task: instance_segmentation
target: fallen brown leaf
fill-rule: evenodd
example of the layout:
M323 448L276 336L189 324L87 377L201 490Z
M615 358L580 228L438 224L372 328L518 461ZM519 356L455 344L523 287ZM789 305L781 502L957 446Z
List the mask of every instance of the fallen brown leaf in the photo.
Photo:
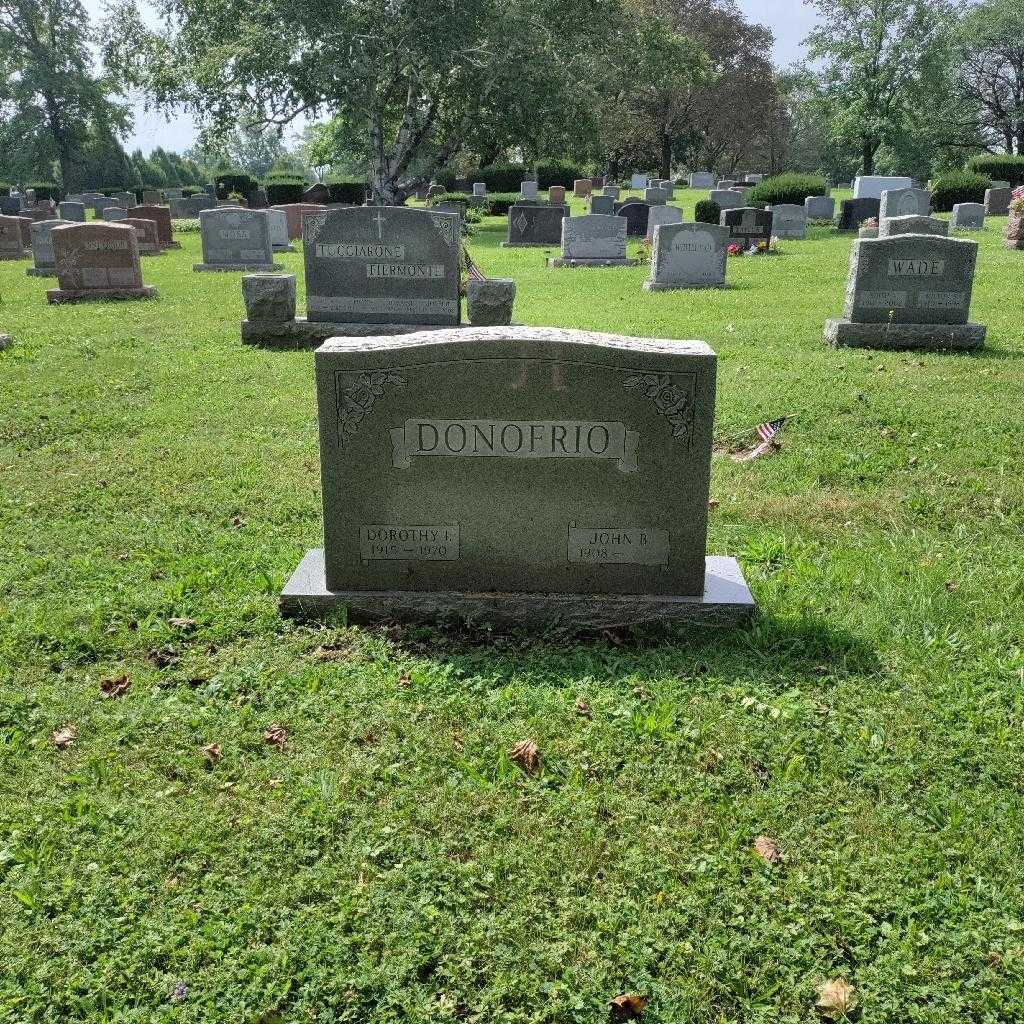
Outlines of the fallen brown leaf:
M533 739L526 739L514 745L509 754L510 758L527 774L534 775L539 771L540 765L539 747Z
M754 842L753 847L754 851L769 864L775 865L781 863L782 859L781 849L774 840L766 836L762 835L757 837Z
M124 695L130 687L131 681L129 674L123 674L116 677L101 680L99 685L102 693L109 698L117 698Z
M716 499L710 499L708 502L708 509L711 511L718 509L720 505L720 501Z
M52 732L51 738L54 744L61 750L65 749L73 745L76 735L76 731L73 725L66 725Z
M180 661L180 657L174 648L169 646L159 647L148 652L147 659L157 668L166 668L176 664Z
M409 688L412 682L410 674L403 670L399 675L397 681L397 685L401 688Z
M173 617L169 619L169 623L173 628L183 630L191 630L197 625L197 621L193 619L185 617Z
M352 648L347 646L336 646L327 645L318 647L306 656L309 660L318 661L325 661L342 662L350 660L352 655Z
M576 714L582 718L591 719L593 714L591 706L581 698L576 701L575 708Z
M818 987L816 1007L822 1015L831 1020L839 1020L850 1015L857 1007L858 1003L855 988L843 978L836 978L823 983Z
M240 515L235 515L231 520L231 525L236 528L240 528L246 524L245 518Z
M270 726L264 731L263 738L266 743L276 746L279 750L283 750L288 738L288 733L286 729L279 724L275 723Z
M216 743L212 743L201 748L206 757L211 764L215 764L220 759L222 751L221 745Z
M628 1021L638 1019L642 1016L649 1002L648 998L635 993L628 993L616 997L609 1001L609 1015L612 1022Z

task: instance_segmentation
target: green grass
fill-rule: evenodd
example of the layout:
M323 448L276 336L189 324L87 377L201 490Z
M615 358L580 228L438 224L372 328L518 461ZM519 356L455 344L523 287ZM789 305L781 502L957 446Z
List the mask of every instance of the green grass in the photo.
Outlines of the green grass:
M752 629L726 632L647 631L628 639L513 636L285 623L275 612L280 585L321 532L312 355L242 347L240 274L192 274L199 238L183 234L184 250L143 262L159 301L50 308L23 263L0 263L0 326L17 339L0 363L0 1019L20 1022L604 1022L606 1000L627 990L649 994L648 1024L815 1021L815 987L838 975L856 985L866 1023L1024 1020L1024 516L1023 255L1002 248L998 219L983 232L973 315L990 327L988 350L973 357L832 351L822 345L823 320L841 313L851 239L819 228L774 259L731 259L728 290L643 294L644 269L548 271L542 250L500 250L501 222L489 221L471 243L484 271L517 278L520 322L709 341L719 355L718 430L725 435L781 413L798 413L777 456L746 465L715 459L710 551L738 555L762 609ZM530 736L540 744L543 772L527 778L507 758L512 744ZM771 868L750 852L759 834L779 842L785 862ZM99 682L128 673L132 686L121 699L102 697ZM283 752L262 739L272 722L290 732ZM75 745L58 751L50 733L71 723ZM223 754L210 765L201 748L215 742ZM300 253L280 259L302 275Z

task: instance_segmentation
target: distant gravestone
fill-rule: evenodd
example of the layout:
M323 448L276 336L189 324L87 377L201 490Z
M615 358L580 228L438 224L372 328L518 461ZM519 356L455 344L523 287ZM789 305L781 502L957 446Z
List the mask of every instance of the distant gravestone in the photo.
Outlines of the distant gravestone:
M697 223L681 224L660 225L654 233L650 278L644 284L645 290L654 291L714 287L721 287L725 285L729 230L722 226Z
M666 205L662 206L652 206L649 212L646 239L652 242L656 227L667 224L677 224L682 222L683 218L682 210L677 207Z
M23 219L16 216L0 215L0 260L6 261L28 259L32 255L24 243L21 223Z
M153 189L144 189L142 193L142 204L147 206L164 205L165 199L161 191Z
M508 234L506 242L502 243L505 247L547 247L560 244L561 239L562 219L569 216L569 209L565 206L538 206L515 204L508 210Z
M118 206L108 206L103 211L101 219L108 222L119 222L125 220L128 216L128 212L124 207Z
M880 220L893 217L914 216L929 217L931 210L931 194L928 190L913 188L904 189L888 189L883 191L880 200L880 207L879 216Z
M616 216L624 218L627 224L627 234L631 237L646 238L650 207L645 201L630 199L624 202L616 203L614 208Z
M611 198L615 201L619 201L621 197L621 187L611 185L607 185L602 188L602 195Z
M962 203L954 205L950 220L951 231L975 231L984 229L985 213L985 205L978 203Z
M43 220L31 223L31 245L34 265L25 271L29 276L48 277L56 277L55 256L52 235L52 231L56 228L64 226L71 223L60 219Z
M807 217L804 205L788 204L778 204L770 207L773 217L772 231L773 235L781 240L805 240L807 231Z
M811 196L806 199L804 206L807 219L815 221L833 221L835 214L835 200L829 196Z
M399 324L457 326L460 321L460 266L461 243L458 215L396 207L351 207L306 215L304 226L304 250L308 321L348 324Z
M948 235L949 225L947 221L927 216L902 216L887 218L880 221L878 237L882 238L902 234L924 234L935 235L944 237Z
M546 328L487 327L390 337L331 339L315 353L323 493L324 548L309 552L282 591L281 610L286 615L316 615L345 607L350 622L383 619L479 619L501 626L557 621L565 627L589 629L668 619L720 624L748 619L755 606L735 561L706 557L716 367L714 352L701 342L643 340Z
M115 198L127 211L137 204L137 198L135 194L131 192L119 192L115 194Z
M589 213L593 215L605 215L612 216L615 212L615 201L611 196L601 195L591 195L589 202Z
M589 179L576 179L574 182L574 197L579 198L585 198L591 195L593 188L593 182Z
M721 210L727 210L740 208L745 205L745 196L740 192L733 190L716 190L711 191L709 196L710 200L718 205Z
M86 222L85 206L81 202L65 201L58 204L58 213L59 219L71 222Z
M318 205L326 205L330 200L330 189L322 183L315 183L304 191L302 198L303 203Z
M717 184L717 188L720 190L731 190L735 188L737 184L736 179L721 179Z
M183 190L179 187L173 187L164 189L164 193L168 201L175 199L179 199L183 198ZM216 192L215 186L213 191L207 193L215 198Z
M599 189L604 187L606 179L604 176L592 176L591 179L592 189Z
M773 234L773 217L772 212L750 207L722 211L720 224L728 229L731 241L739 243L747 247L758 245L769 245Z
M648 186L648 176L644 174L633 174L631 177L630 189L636 191L644 191Z
M203 262L193 266L193 271L233 271L238 270L265 271L282 269L274 264L266 212L234 208L223 208L200 212L200 226Z
M565 217L562 222L561 257L547 261L551 267L572 267L635 266L637 261L626 259L627 234L625 221L621 217L591 214L579 217Z
M762 174L749 174L744 176L744 184L755 185L759 184L763 181L765 176Z
M174 240L170 206L163 204L152 205L143 204L136 207L133 211L133 218L150 220L156 223L159 242L162 249L180 248L180 244Z
M303 225L305 217L309 215L318 215L324 211L325 207L308 204L284 204L273 207L286 213L289 240L294 241L303 237ZM444 195L444 190L440 193Z
M855 198L841 201L838 231L856 231L864 221L880 218L880 199L874 198Z
M47 292L48 303L75 302L96 299L148 299L156 296L156 289L143 284L136 229L128 224L93 222L56 228L53 233L58 283L58 288Z
M478 196L487 197L487 188L486 183L480 182L475 182L472 187L472 192L474 196Z
M521 183L520 196L525 199L536 199L538 195L538 181L524 181Z
M159 239L158 230L156 222L148 219L130 217L121 222L135 229L137 237L137 242L140 255L149 256L160 255L163 251Z
M1009 187L1002 188L992 188L985 191L985 211L987 216L1008 216L1013 190Z
M268 230L271 247L274 252L294 252L294 246L289 242L287 216L283 210L276 208L269 208L265 211L268 221Z
M7 216L13 216L17 215L21 212L22 206L20 198L16 196L4 196L0 195L0 215Z
M566 197L566 189L562 186L551 186L548 190L548 202L552 205L565 205Z
M887 190L902 190L911 189L915 186L912 178L903 176L858 176L853 183L854 199L871 199L880 200L883 192Z
M644 200L650 206L656 206L665 205L668 200L667 192L663 189L650 187L644 191Z
M186 198L169 198L170 211L172 219L187 220L198 219L201 213L205 210L218 208L218 200L204 193Z
M714 188L716 180L715 176L712 172L706 171L693 172L689 177L689 188L696 190L701 190Z
M977 242L926 235L905 234L873 240L859 240L853 244L844 319L827 321L824 337L832 345L897 349L973 349L983 345L987 328L968 321L978 252Z

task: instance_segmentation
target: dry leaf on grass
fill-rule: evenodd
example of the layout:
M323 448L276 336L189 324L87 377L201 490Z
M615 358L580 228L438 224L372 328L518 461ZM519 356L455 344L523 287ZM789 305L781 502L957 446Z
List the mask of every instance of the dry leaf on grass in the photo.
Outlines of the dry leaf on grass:
M581 698L576 701L575 707L575 711L577 715L583 718L590 719L592 718L592 707Z
M527 774L534 775L539 771L540 765L539 747L533 739L526 739L514 745L509 754L510 758Z
M266 743L276 746L278 749L283 750L288 738L288 733L286 729L279 724L276 723L271 725L264 731L263 738Z
M618 1022L639 1019L643 1014L649 1001L648 998L635 993L628 993L616 997L609 1001L609 1014L611 1022Z
M197 621L193 619L185 617L171 617L168 621L173 628L185 631L193 629L197 625Z
M399 675L397 681L397 685L401 688L405 689L410 687L412 682L410 674L403 670Z
M123 674L116 677L101 680L99 685L102 693L109 698L117 698L124 695L130 687L131 681L129 674Z
M831 1020L837 1021L849 1016L858 1006L855 988L843 978L837 978L825 982L818 987L816 1006L819 1012L825 1017Z
M156 667L161 669L169 667L179 663L180 657L174 648L169 646L156 648L148 652L147 659Z
M217 743L212 743L201 748L203 753L211 764L215 764L220 759L222 751L221 745Z
M66 725L52 732L51 738L57 748L63 750L73 745L76 735L76 731L73 725Z
M766 836L762 835L757 837L754 842L753 847L755 853L768 863L774 865L781 863L782 859L781 849L774 840Z

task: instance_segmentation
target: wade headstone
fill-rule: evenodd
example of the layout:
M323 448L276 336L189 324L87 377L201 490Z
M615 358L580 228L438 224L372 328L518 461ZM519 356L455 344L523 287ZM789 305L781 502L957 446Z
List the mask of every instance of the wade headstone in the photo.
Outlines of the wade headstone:
M200 226L203 262L193 265L193 271L269 271L283 269L273 263L273 254L269 236L269 224L266 211L256 211L239 208L221 208L200 212Z
M944 237L948 235L949 225L947 221L929 216L900 216L881 220L879 226L878 237L883 238L901 234L911 234L934 235Z
M145 285L142 277L136 229L128 224L95 222L54 228L53 235L58 283L58 288L47 292L48 303L60 303L107 299L148 299L156 296L156 289Z
M682 223L683 217L682 211L677 207L665 205L663 206L652 206L649 211L646 239L652 241L656 229L662 225Z
M806 215L809 221L833 221L835 214L835 199L829 196L811 196L806 199L804 205Z
M565 217L562 222L561 241L561 257L549 260L549 266L578 268L583 267L636 266L636 261L626 259L627 238L625 221L622 217L592 214L578 217Z
M880 198L855 198L841 201L838 231L857 231L863 222L872 219L879 219L880 213Z
M954 205L950 220L951 231L979 231L984 229L985 213L985 205L978 203L962 203Z
M901 235L855 242L852 250L844 320L828 320L825 329L826 342L837 346L894 349L974 349L983 345L987 328L968 321L978 252L977 242L929 235Z
M720 224L728 229L730 240L746 247L769 245L773 234L773 214L769 211L749 207L722 211Z
M34 266L26 269L26 275L41 277L56 277L55 256L52 234L54 229L71 223L60 219L50 220L33 222L31 226L31 244Z
M281 593L281 611L287 615L318 615L345 608L349 622L383 620L480 620L501 627L558 622L566 628L598 628L670 620L719 625L747 620L755 605L735 560L706 557L716 372L715 355L705 343L628 338L546 328L486 327L385 337L332 338L315 353L322 471L324 546L307 554Z
M931 211L931 192L925 189L908 188L904 189L888 189L883 191L880 199L879 220L895 217L912 216L928 217Z
M650 207L645 201L629 199L623 202L615 204L615 215L626 219L627 233L630 237L646 238Z
M724 286L726 277L727 249L730 240L729 229L719 225L679 223L659 226L655 232L650 277L644 284L645 290L653 291L716 287Z
M506 247L549 247L561 243L562 219L569 216L568 206L547 206L516 204L508 210L508 238L502 245Z
M24 244L22 228L22 218L0 214L0 260L5 261L29 259L32 254Z
M1008 216L1013 190L1009 187L1003 188L992 188L985 191L985 211L987 216Z

